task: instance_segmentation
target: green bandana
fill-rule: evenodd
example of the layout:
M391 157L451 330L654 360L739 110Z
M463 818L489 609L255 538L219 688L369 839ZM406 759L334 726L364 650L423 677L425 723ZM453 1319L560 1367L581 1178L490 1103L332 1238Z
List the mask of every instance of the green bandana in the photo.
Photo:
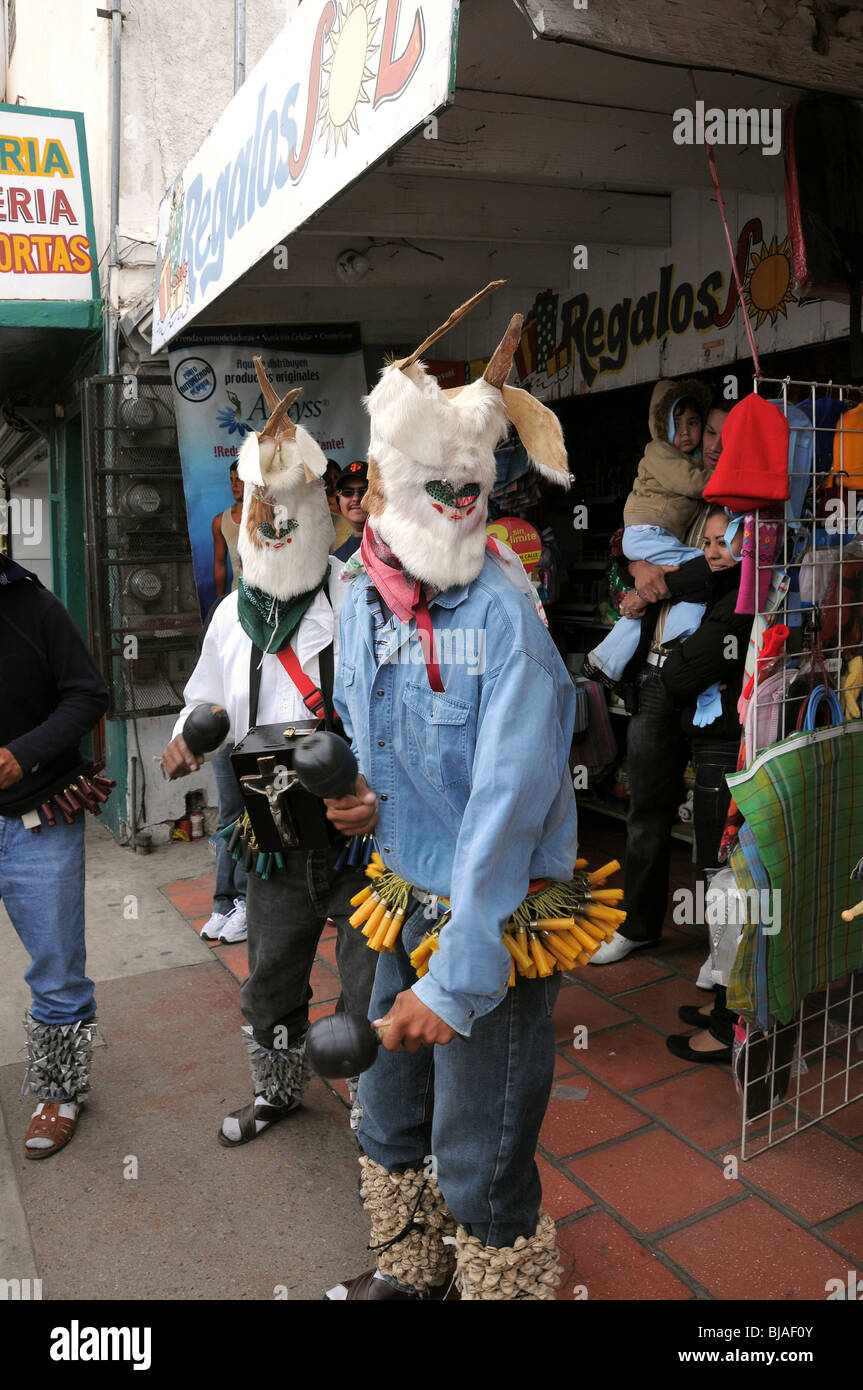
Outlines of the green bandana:
M243 630L255 646L264 652L277 653L285 647L318 593L323 587L327 576L326 571L319 583L311 590L287 600L277 600L262 590L247 585L241 575L238 587L238 617Z

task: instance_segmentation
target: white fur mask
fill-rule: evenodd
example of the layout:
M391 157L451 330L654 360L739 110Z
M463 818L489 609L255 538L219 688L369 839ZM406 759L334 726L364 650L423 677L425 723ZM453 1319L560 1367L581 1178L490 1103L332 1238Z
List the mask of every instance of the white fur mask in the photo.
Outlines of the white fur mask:
M384 368L381 379L365 402L371 421L368 468L369 484L364 503L375 529L411 575L441 590L473 581L481 571L485 553L488 497L495 481L495 447L513 423L535 467L549 479L568 487L570 480L560 424L552 412L525 392L504 386L523 325L519 314L512 320L483 377L463 387L443 391L418 356L493 288L493 284L462 306L408 358Z
M295 389L281 401L264 374L260 358L254 359L270 415L263 432L247 436L238 456L238 474L245 484L238 543L244 582L279 599L290 599L313 588L326 573L334 529L322 480L328 462L314 438L290 420L286 411L300 393Z
M404 371L390 367L366 402L371 419L369 481L376 469L386 503L373 517L374 526L410 574L442 589L471 582L482 568L486 541L485 527L489 494L495 479L494 448L509 428L501 392L482 379L465 388L454 401L447 398L420 361Z

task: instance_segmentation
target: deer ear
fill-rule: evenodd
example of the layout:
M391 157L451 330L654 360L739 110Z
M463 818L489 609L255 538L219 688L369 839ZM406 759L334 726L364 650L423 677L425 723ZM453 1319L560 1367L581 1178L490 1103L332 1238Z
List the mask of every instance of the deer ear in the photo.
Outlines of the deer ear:
M299 447L300 455L307 481L316 482L325 475L327 466L327 459L317 442L313 438L305 429L298 428L296 434L296 442Z
M561 425L556 415L547 407L524 390L503 385L502 393L507 415L517 432L534 465L540 473L551 481L568 488L572 480L569 470Z
M237 457L238 475L243 482L255 485L261 485L263 481L261 470L261 451L258 433L252 432L246 436Z

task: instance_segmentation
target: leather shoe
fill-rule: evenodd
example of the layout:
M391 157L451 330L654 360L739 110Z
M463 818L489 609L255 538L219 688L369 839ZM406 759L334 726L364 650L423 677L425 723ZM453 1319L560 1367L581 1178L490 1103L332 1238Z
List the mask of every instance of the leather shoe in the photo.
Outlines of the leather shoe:
M678 1008L678 1017L688 1026L696 1028L704 1028L709 1026L709 1014L704 1014L699 1011L702 1006L690 1005L685 1005Z
M81 1106L74 1102L46 1101L39 1103L32 1117L24 1141L26 1158L33 1160L47 1158L57 1152L69 1142L74 1134ZM61 1105L74 1108L74 1116L65 1116L60 1113ZM28 1141L40 1141L39 1146L32 1146Z
M689 1046L691 1035L672 1035L666 1038L666 1045L668 1049L675 1057L688 1062L705 1064L719 1064L730 1065L732 1058L732 1047L726 1047L711 1051L696 1051Z

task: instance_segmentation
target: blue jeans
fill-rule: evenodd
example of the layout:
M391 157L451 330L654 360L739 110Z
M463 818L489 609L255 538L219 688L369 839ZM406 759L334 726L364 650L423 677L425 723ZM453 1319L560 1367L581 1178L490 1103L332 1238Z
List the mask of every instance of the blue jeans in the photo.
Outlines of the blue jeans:
M422 1048L416 1053L380 1051L376 1062L360 1079L359 1097L364 1110L358 1138L366 1154L389 1171L423 1168L430 1156L436 1160L437 1180L454 1219L484 1244L502 1248L535 1233L542 1190L534 1154L551 1089L554 1060L552 1012L559 988L558 974L547 980L519 979L496 1008L473 1023L470 1039L458 1036L447 1045ZM411 987L417 979L408 957L429 927L422 907L416 907L407 918L394 953L380 954L371 1002L370 1019L386 1015L399 992Z
M31 990L33 1018L44 1024L59 1025L91 1019L95 1013L94 984L85 974L84 881L84 815L79 813L70 826L58 815L54 828L43 827L38 836L24 827L19 817L0 817L0 896L14 927L32 962L24 977Z
M667 531L655 526L626 527L622 546L625 556L632 560L646 560L659 565L681 565L692 559L702 557L702 550L687 546ZM637 651L641 636L641 619L620 617L608 635L590 655L591 661L613 680L620 680L629 662ZM663 632L663 642L691 635L701 623L705 610L705 605L682 601L671 606Z
M213 902L213 910L226 915L233 910L235 898L246 898L248 877L240 862L235 862L228 850L227 842L218 834L216 840L216 885ZM218 802L218 831L235 822L244 810L242 795L230 761L230 756L235 744L229 743L214 757L212 765L217 786Z

